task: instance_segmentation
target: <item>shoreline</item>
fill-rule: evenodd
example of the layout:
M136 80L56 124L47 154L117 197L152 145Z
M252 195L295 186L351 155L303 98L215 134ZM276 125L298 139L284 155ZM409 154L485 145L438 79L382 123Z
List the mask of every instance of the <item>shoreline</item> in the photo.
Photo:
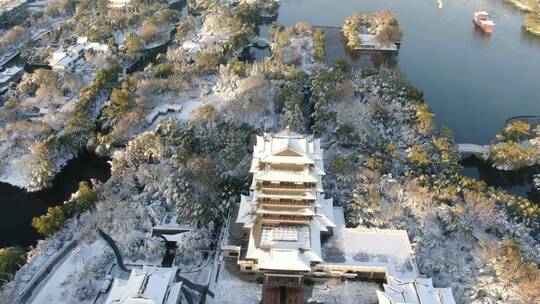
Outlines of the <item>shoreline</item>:
M521 11L529 13L533 12L534 10L525 4L521 3L520 1L512 0L502 0L505 2L512 5L513 6Z

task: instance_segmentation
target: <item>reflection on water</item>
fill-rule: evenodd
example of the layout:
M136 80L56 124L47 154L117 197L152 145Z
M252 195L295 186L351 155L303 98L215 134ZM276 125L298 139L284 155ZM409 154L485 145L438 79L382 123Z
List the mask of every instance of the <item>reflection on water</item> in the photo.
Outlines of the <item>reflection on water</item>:
M499 187L505 189L507 192L524 197L536 202L540 202L540 192L532 188L533 175L540 173L540 166L514 171L503 171L495 169L489 164L473 156L462 161L463 171L464 175L472 177L483 181L490 186Z
M48 207L58 205L68 199L71 193L77 190L79 181L90 181L91 178L101 181L107 180L110 176L110 169L106 159L90 154L84 154L76 159L69 161L65 168L60 172L54 180L51 188L36 192L28 192L23 189L4 183L0 183L0 206L3 210L0 214L0 248L15 245L25 246L34 245L36 241L40 236L31 225L32 218L46 213Z

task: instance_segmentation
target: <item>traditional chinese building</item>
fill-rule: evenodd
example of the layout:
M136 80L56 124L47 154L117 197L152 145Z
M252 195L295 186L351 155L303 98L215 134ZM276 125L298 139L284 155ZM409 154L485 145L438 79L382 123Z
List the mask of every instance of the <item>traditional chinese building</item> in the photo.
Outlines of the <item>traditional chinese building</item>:
M250 171L253 175L250 195L241 197L240 209L236 222L241 223L250 236L247 249L241 257L239 264L242 270L249 271L263 272L268 280L281 280L301 282L302 275L309 273L314 265L322 262L320 234L331 234L335 225L333 221L333 204L331 199L324 198L324 191L322 187L323 165L323 152L320 146L320 140L304 136L286 130L281 133L258 135Z
M345 228L343 207L334 207L332 199L325 198L322 179L325 174L323 166L323 152L319 139L295 133L287 129L279 133L257 136L250 171L253 177L249 196L242 196L236 219L233 225L242 225L245 241L241 244L222 246L225 258L235 260L243 272L254 273L264 277L262 303L280 303L280 299L286 298L288 303L303 303L303 278L307 276L359 280L375 280L383 284L383 289L376 292L380 304L410 303L455 304L450 288L434 288L430 280L420 275L413 257L414 253L407 234L405 230L354 228Z

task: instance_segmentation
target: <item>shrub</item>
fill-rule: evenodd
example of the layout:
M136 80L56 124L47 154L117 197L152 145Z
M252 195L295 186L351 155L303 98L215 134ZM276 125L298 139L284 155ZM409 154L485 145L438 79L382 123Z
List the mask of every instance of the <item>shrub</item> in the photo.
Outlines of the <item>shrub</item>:
M172 65L170 64L163 63L156 66L155 67L155 76L161 78L166 78L174 74L174 69Z
M539 35L540 35L540 12L536 11L538 12L534 12L526 14L524 18L524 28L528 31L534 34Z
M150 43L158 40L159 38L159 29L157 25L153 22L145 22L140 33L140 36L142 40L146 43Z
M182 43L185 39L187 35L192 28L195 20L193 16L188 16L186 19L179 23L179 24L176 29L176 34L175 38L177 43Z
M318 28L313 31L314 57L316 60L323 61L326 55L325 52L324 46L326 37L325 36L325 31L321 29Z
M490 146L490 159L494 162L495 166L500 167L509 167L513 169L522 168L534 164L534 158L537 154L536 148L530 148L522 147L518 144L511 141L500 144Z
M32 226L40 233L45 236L49 237L61 230L64 226L66 221L73 216L77 216L86 211L92 209L97 201L97 195L91 187L85 182L80 182L78 191L74 193L70 199L61 205L53 207L49 207L46 214L38 217L34 217L32 221Z
M431 163L431 161L429 160L427 152L420 146L417 145L412 147L409 150L409 155L408 155L411 162L411 163L419 168L424 169L428 167Z
M513 141L518 142L524 140L528 138L530 134L531 127L528 123L521 121L516 121L510 123L506 125L502 132L502 137L503 137L505 141Z
M142 41L140 37L135 33L129 33L126 38L124 44L126 48L126 50L129 55L133 55L138 53L144 50L144 46Z
M428 106L424 103L417 103L416 106L416 110L417 128L420 134L425 135L427 135L433 128L433 120L434 114L432 114L429 110Z
M103 113L103 118L117 118L128 112L134 105L134 98L133 93L127 90L122 89L118 89L114 88L112 92L108 105L104 108Z
M16 246L14 247L0 248L0 282L4 282L10 280L15 272L26 262L26 254L23 248Z
M233 58L229 63L229 69L236 75L240 77L246 77L246 66L245 62L241 61L236 58Z

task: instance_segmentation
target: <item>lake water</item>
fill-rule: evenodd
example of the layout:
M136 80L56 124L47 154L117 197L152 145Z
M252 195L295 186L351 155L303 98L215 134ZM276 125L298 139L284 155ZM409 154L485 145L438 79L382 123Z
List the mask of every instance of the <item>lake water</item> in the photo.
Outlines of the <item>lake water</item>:
M436 115L436 123L450 127L453 131L457 143L466 142L484 144L489 142L511 116L526 115L540 115L540 40L522 31L523 13L501 1L457 0L443 1L443 9L437 9L437 0L281 0L278 22L285 25L290 25L300 21L319 26L341 26L344 19L359 10L373 12L388 9L396 14L404 35L398 58L399 66L413 84L424 92L426 101ZM494 32L489 37L476 28L472 22L474 12L482 8L491 13L496 24Z
M302 21L318 26L341 26L345 18L360 10L375 12L386 9L395 12L403 32L404 36L397 60L399 68L413 84L424 92L425 100L436 115L435 122L452 128L456 143L467 143L488 144L504 126L507 119L513 116L530 115L540 115L540 39L522 31L523 13L501 0L461 0L443 1L443 8L439 9L435 0L282 0L278 18L279 24L290 25ZM502 187L512 193L538 200L538 193L531 190L531 172L522 172L516 175L493 170L478 160L469 160L463 163L465 175L484 180L490 185ZM472 19L474 12L481 9L489 11L496 25L494 32L489 36L474 26Z
M36 241L40 236L31 225L32 218L46 213L48 207L60 204L69 198L71 193L77 190L79 181L88 181L92 178L102 181L108 180L110 173L110 168L106 159L97 157L91 154L83 154L76 159L71 160L61 172L55 178L53 187L42 191L34 192L28 192L24 190L5 183L0 183L0 205L3 211L0 214L0 248L15 245L25 246L34 245Z

